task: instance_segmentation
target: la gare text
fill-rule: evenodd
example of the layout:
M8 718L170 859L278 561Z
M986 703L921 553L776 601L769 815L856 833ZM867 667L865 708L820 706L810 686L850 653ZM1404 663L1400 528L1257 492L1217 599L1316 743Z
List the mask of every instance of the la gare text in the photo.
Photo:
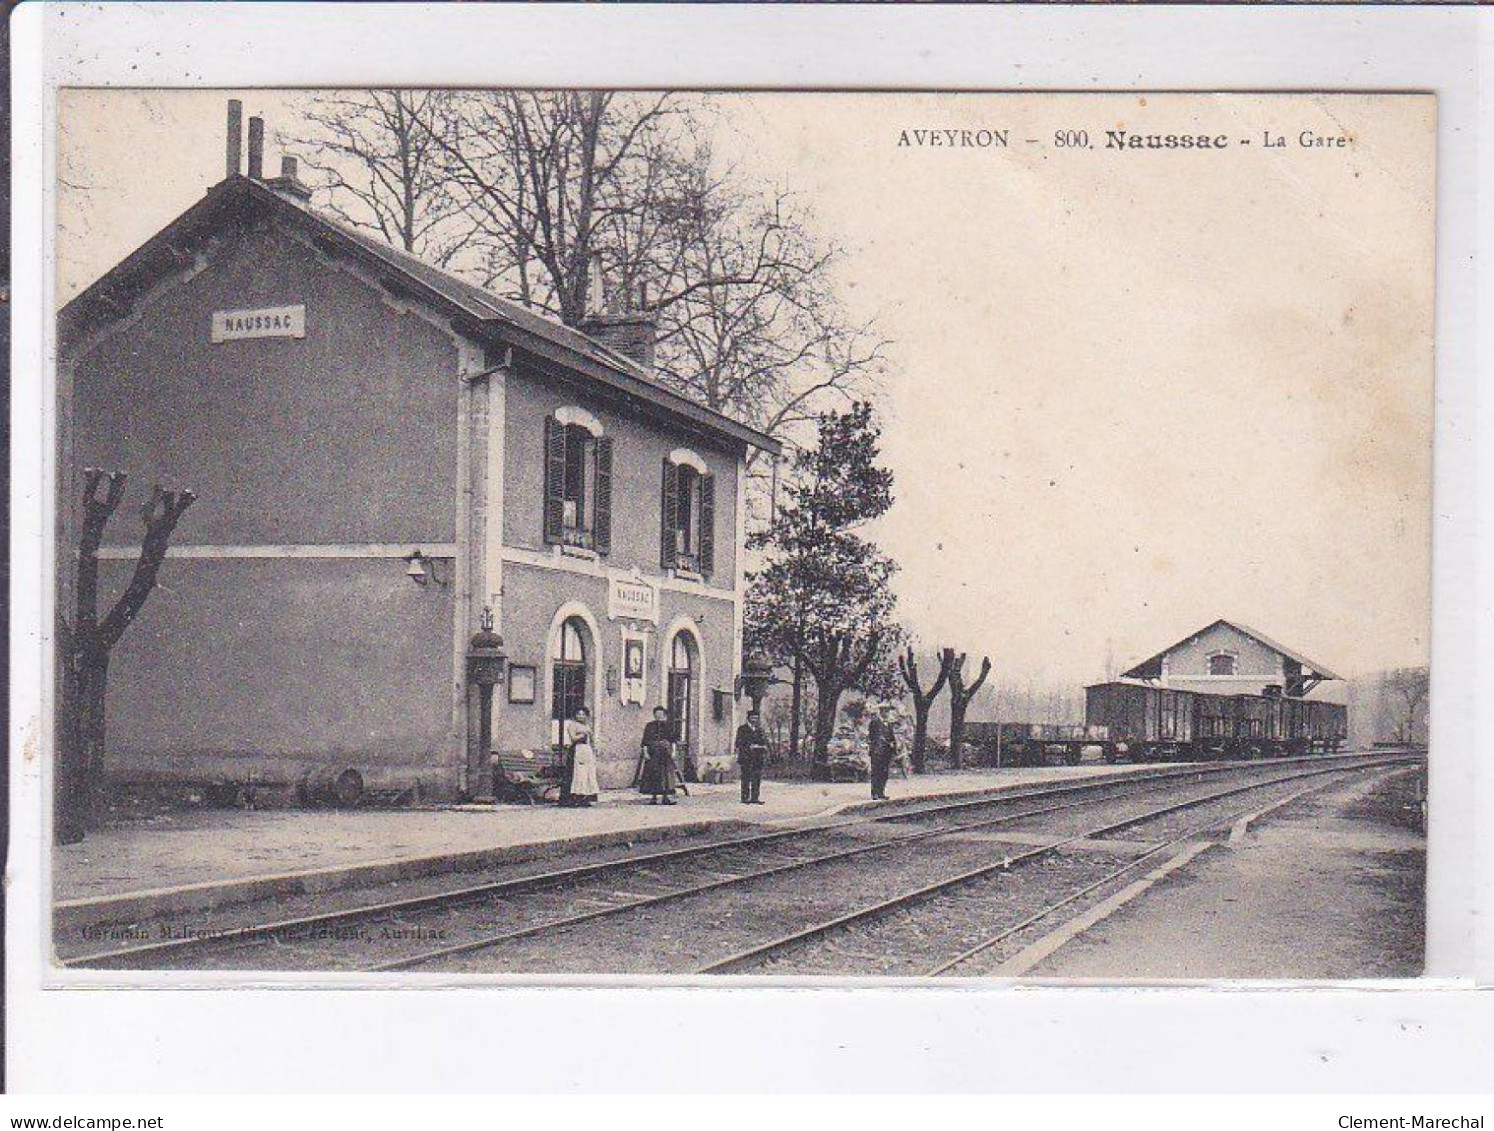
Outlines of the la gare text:
M1104 148L1119 150L1197 149L1202 150L1230 148L1237 145L1243 148L1251 146L1250 139L1235 139L1223 134L1145 134L1119 130L1105 130ZM1345 149L1349 147L1349 138L1343 134L1333 135L1320 134L1310 130L1300 130L1294 139L1283 133L1263 130L1259 147L1266 149L1288 148L1295 144L1297 148L1318 149Z

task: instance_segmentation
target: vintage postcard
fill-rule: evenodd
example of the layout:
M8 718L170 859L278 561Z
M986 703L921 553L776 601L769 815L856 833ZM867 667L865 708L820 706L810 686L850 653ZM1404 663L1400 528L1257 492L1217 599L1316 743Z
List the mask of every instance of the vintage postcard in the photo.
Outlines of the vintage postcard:
M1428 94L694 92L551 89L69 89L59 92L56 204L56 626L50 942L57 979L323 977L813 979L1357 979L1423 972L1428 750L1436 98Z

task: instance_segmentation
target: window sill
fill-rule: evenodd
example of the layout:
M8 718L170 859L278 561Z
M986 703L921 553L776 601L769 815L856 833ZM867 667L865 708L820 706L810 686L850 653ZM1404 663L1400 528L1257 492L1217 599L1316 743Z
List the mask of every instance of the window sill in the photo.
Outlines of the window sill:
M560 544L555 547L555 552L559 555L589 561L599 561L599 554L594 549L586 547L566 544Z
M686 581L704 585L706 580L703 575L693 570L679 567L671 568L671 576L678 580Z

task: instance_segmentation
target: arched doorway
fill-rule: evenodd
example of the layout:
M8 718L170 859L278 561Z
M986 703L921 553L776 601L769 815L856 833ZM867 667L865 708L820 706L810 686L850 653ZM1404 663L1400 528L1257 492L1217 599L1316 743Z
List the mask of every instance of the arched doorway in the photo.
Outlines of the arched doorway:
M562 622L552 653L551 742L556 745L560 744L564 721L572 716L579 707L591 708L588 672L591 661L591 650L594 646L588 624L578 616L570 616Z
M699 719L696 707L700 677L698 647L692 634L686 630L679 630L673 637L668 654L667 705L685 761L691 765L699 766Z

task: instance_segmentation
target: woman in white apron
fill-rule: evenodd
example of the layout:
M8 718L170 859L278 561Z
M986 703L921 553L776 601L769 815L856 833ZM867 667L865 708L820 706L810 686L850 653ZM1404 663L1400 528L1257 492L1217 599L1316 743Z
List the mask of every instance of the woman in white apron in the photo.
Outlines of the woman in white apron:
M583 706L575 711L573 717L564 723L562 736L567 755L569 769L566 787L562 794L561 804L569 806L589 806L595 802L600 791L596 770L596 762L588 711Z

